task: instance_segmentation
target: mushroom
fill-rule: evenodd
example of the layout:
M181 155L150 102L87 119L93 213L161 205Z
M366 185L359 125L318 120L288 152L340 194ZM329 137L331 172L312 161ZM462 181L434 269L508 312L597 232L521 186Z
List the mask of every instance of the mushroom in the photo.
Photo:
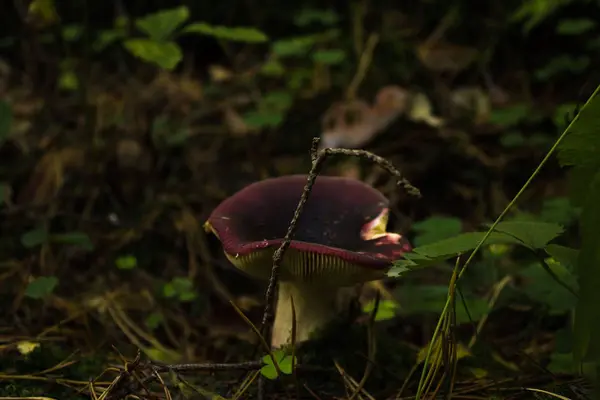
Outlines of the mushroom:
M298 220L295 235L282 259L271 345L276 349L291 340L292 319L291 304L292 298L296 315L296 342L300 343L309 339L313 333L327 325L337 314L335 303L338 291L342 288L382 278L393 262L412 248L401 234L386 232L389 209L388 200L376 189L358 180L340 177L321 176L316 179L309 197ZM204 227L219 238L226 256L235 267L253 277L266 280L270 277L274 252L281 245L307 180L307 175L290 175L261 181L249 185L225 200L213 211Z
M322 119L322 136L321 148L328 147L338 147L357 148L362 146L374 137L374 135L385 129L389 125L409 107L411 93L397 85L389 85L380 89L375 97L374 103L371 107L364 100L353 100L345 102L336 102L326 111Z

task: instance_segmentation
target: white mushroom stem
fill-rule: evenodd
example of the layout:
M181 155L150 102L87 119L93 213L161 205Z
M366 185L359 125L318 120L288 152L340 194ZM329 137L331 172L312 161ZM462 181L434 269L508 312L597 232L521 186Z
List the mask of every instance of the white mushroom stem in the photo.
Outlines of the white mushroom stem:
M295 342L299 343L308 340L315 331L324 327L338 314L339 306L339 295L340 289L313 284L279 281L278 297L273 327L271 344L272 348L278 348L291 342L292 324L293 319L292 308L292 297L294 306L296 319L296 335Z

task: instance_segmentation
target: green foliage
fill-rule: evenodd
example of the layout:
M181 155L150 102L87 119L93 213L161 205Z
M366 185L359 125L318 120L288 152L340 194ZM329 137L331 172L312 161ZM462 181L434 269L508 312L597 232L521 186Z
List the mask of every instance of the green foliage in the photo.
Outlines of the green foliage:
M128 270L136 268L138 264L137 263L137 259L135 256L131 255L123 255L125 256L121 256L116 259L115 263L118 269L124 270Z
M410 315L429 314L434 314L439 315L444 307L448 294L448 287L445 285L409 285L401 287L398 291L398 296L402 312ZM456 304L456 320L458 324L473 322L477 321L489 312L489 307L488 302L481 298L465 293L464 304L457 293Z
M279 368L282 373L288 375L292 373L293 364L297 363L296 357L292 358L292 356L287 354L286 350L282 349L279 349L272 352L273 356L275 359ZM270 355L266 354L268 355L263 356L262 360L265 365L260 370L261 374L268 379L274 380L278 377L278 373L276 368Z
M189 9L185 6L176 7L176 8L160 11L138 19L134 22L136 27L154 41L159 42L168 40L173 34L189 17Z
M598 156L600 147L600 108L599 85L565 132L564 138L558 147L558 158L561 165L570 167L571 191L575 204L583 206L580 218L580 228L582 243L577 259L577 267L578 283L580 288L579 299L576 307L574 336L575 340L574 355L577 360L600 360L600 346L591 339L600 336L600 310L598 306L600 302L600 270L598 266L600 262L600 229L600 206L600 157Z
M34 299L42 299L53 293L55 289L59 282L58 278L54 276L43 276L33 279L28 285L25 291L25 296Z
M90 238L86 233L82 232L70 232L63 234L51 234L49 237L50 241L56 243L68 244L75 245L85 250L91 251L95 248Z
M145 61L153 63L164 69L170 70L176 67L182 59L183 55L179 46L174 42L161 42L150 39L127 39L123 44L128 51L135 56Z
M163 293L164 297L169 298L174 298L181 302L188 302L194 300L197 296L196 291L195 293L193 282L189 278L181 277L175 277L170 282L166 283L163 287Z
M417 247L411 252L404 255L404 260L396 261L388 273L389 277L396 277L410 270L426 267L454 257L460 254L474 249L485 236L487 232L469 232L436 242ZM488 246L494 244L509 244L525 246L533 250L543 248L552 240L561 234L564 229L559 225L550 223L531 221L506 221L498 224L494 232L489 235L485 243Z
M395 301L391 300L381 300L378 305L377 311L375 315L375 321L380 321L387 320L391 319L395 317L398 309L398 305ZM375 299L363 305L363 312L369 315L373 313L375 306Z
M519 273L525 280L525 284L524 291L529 298L548 307L550 314L561 314L571 310L576 306L577 298L565 288L556 284L555 279L550 275L536 263L529 266ZM577 288L577 284L575 275L571 274L566 265L549 258L545 261L553 273L560 281L573 288Z
M503 127L510 127L518 124L525 120L531 113L531 105L529 104L523 103L507 107L493 110L490 116L489 122Z
M595 27L597 23L593 20L588 18L581 18L579 19L569 19L561 20L558 25L556 29L557 33L564 35L579 35L589 31Z
M29 231L25 233L21 236L21 243L24 247L29 248L36 247L47 242L49 238L49 235L46 229L42 228L36 228L36 229Z
M260 43L268 41L268 37L262 32L254 28L242 27L236 27L214 26L204 23L194 23L187 26L181 33L195 33L214 37L220 39L231 41L254 43Z
M590 63L590 58L584 55L574 57L564 54L554 58L542 68L535 71L534 76L537 80L546 81L552 78L565 73L579 74L585 71L588 67Z
M196 34L212 36L218 39L254 43L266 42L269 38L263 33L255 28L237 27L214 26L201 22L191 23L181 29L180 28L189 18L189 10L185 5L160 11L135 20L135 26L148 37L142 38L128 38L123 41L124 47L133 55L147 62L155 64L161 68L168 70L172 70L182 61L183 55L181 48L174 39L177 34ZM117 28L117 29L103 32L96 42L96 49L102 49L117 40L125 38L125 30Z
M415 246L420 246L424 245L452 237L460 233L462 229L462 224L460 219L452 217L431 217L423 221L418 222L413 225L413 229L417 232L414 242Z
M520 6L514 13L512 17L513 21L523 22L523 27L524 33L527 33L560 8L572 2L572 0L526 0L521 2Z

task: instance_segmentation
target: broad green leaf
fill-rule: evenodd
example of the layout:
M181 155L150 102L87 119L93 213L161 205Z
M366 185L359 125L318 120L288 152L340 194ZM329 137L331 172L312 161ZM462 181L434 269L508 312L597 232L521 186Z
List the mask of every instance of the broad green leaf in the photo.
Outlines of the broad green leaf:
M534 76L538 81L545 81L558 75L566 73L577 74L584 72L588 67L590 63L590 58L585 55L577 56L577 57L564 54L555 57L542 68L535 71Z
M263 96L260 102L259 107L264 110L266 109L273 110L279 110L284 111L288 110L291 106L293 102L293 97L290 92L286 91L272 91Z
M219 39L223 39L231 41L254 43L260 43L268 41L268 36L256 28L244 27L238 27L216 26L205 23L193 23L183 28L182 33L193 33L206 35L215 37Z
M330 65L334 65L342 63L346 59L346 54L344 50L340 49L332 49L330 50L319 50L312 53L312 57L313 61L323 64Z
M554 223L565 226L575 222L581 210L573 206L570 200L565 197L559 197L557 198L552 198L544 201L539 217L542 221Z
M178 7L161 11L143 17L136 20L135 24L138 29L148 35L152 39L158 42L169 39L170 37L177 28L189 18L189 9L185 6L180 6Z
M145 320L145 324L149 329L154 330L158 328L164 320L164 315L159 312L152 312Z
M503 134L502 134L500 138L500 142L503 147L512 148L521 147L526 144L526 140L522 133L517 131L509 131Z
M270 76L282 76L285 72L285 68L279 60L273 58L268 60L265 64L262 65L260 70L263 75Z
M440 314L444 307L448 296L448 287L441 285L411 285L398 288L397 294L401 310L409 314L416 314L431 313ZM489 307L487 301L473 296L465 294L465 303L467 307L466 310L457 292L456 297L456 315L457 323L466 323L470 322L469 315L472 321L477 321L489 311Z
M117 30L106 30L100 32L98 38L94 41L93 47L94 51L98 52L102 51L112 44L125 37L125 33Z
M46 297L52 293L58 284L59 282L58 278L54 276L43 276L35 279L29 283L25 291L25 296L34 299L41 299Z
M10 134L13 118L12 108L11 104L4 100L0 100L0 145L6 140L7 140Z
M390 300L381 300L378 305L377 311L375 317L375 321L389 320L395 317L398 308L398 304L394 301ZM375 300L372 300L363 306L363 312L370 315L373 311L375 306Z
M499 223L494 231L504 233L517 239L522 242L522 244L532 249L539 249L543 248L551 241L560 235L565 230L561 225L545 222L527 221L505 221Z
M499 125L504 127L508 127L513 126L525 120L530 115L531 111L531 105L527 104L519 104L512 106L493 110L490 116L489 122L493 124Z
M82 232L69 232L71 233L59 234L54 234L50 235L50 240L53 242L68 244L76 245L86 250L90 251L94 249L94 246L90 238L86 233Z
M38 246L47 242L49 238L49 234L45 229L41 228L36 229L32 230L25 233L21 236L21 243L24 247L28 248L32 248Z
M35 19L40 19L48 25L53 24L59 21L59 16L56 10L55 4L55 0L34 0L29 3L28 10L28 17Z
M70 42L72 42L78 40L82 36L83 32L83 27L79 25L66 25L62 30L62 35L65 41Z
M179 301L184 302L188 302L196 298L196 294L193 287L193 283L190 279L182 277L175 277L168 283L163 286L163 295L168 298L177 297Z
M259 110L254 111L249 111L243 114L243 120L249 127L256 128L277 127L283 122L284 118L284 114L279 111Z
M273 356L277 362L278 365L281 372L285 374L292 374L292 359L291 355L286 354L285 350L279 349L272 352ZM263 356L262 360L265 365L261 369L261 374L267 378L273 380L277 378L278 374L270 355L266 354L268 355ZM294 357L294 363L298 363L296 357Z
M310 35L279 40L273 43L272 49L273 53L281 57L298 56L306 55L309 51L315 44L319 39L314 35Z
M462 224L459 218L434 216L422 221L413 224L413 229L418 233L414 240L415 246L420 246L441 240L446 239L459 234L462 229Z
M121 256L116 259L115 263L118 269L127 270L133 269L137 267L137 259L135 256L131 255L127 255L125 256Z
M579 255L579 250L570 248L564 246L553 244L549 244L551 245L546 246L545 251L557 262L561 264L570 271L574 272L577 264L577 260Z
M594 20L587 18L581 18L577 19L565 19L560 21L558 25L556 30L558 34L565 35L579 35L588 31L592 29L596 26L596 22Z
M550 275L541 265L536 263L528 267L519 273L525 279L524 290L525 294L531 299L535 301L548 306L552 314L566 312L574 308L576 304L577 298L565 288L556 282ZM557 278L570 287L576 289L577 283L575 276L571 274L565 266L550 259L546 263Z
M179 46L174 42L160 42L149 39L131 39L125 41L124 44L125 48L135 56L145 61L153 63L164 69L170 70L174 69L181 60L183 55Z
M451 238L446 239L433 243L417 247L412 251L428 258L449 257L454 256L474 249L485 236L486 232L470 232L461 234ZM488 237L485 243L486 245L497 244L521 244L521 241L515 238L499 232L492 232Z

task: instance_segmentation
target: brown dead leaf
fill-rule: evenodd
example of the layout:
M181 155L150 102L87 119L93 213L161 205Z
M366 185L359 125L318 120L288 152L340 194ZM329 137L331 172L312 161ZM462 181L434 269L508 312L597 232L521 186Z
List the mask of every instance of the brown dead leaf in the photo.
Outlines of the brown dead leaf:
M484 123L487 121L491 112L491 99L480 87L462 87L451 92L450 97L450 102L452 106L452 112L455 117L463 116L467 116L471 117L476 125Z
M231 80L234 75L232 71L220 65L210 65L208 70L210 77L213 82L225 82Z
M410 102L411 95L409 91L395 85L389 85L380 89L375 98L374 104L370 106L362 99L334 103L325 113L322 119L321 147L339 147L354 148L361 147L373 138L376 134L384 129L399 116L406 111Z
M18 199L19 204L27 203L42 204L51 200L60 190L64 182L64 177L68 169L77 168L81 168L84 163L85 155L82 149L71 147L48 153L41 158L36 167L31 178L19 194Z
M434 43L426 41L416 47L417 57L423 65L431 71L457 73L463 70L476 60L477 50L473 48L444 42L438 42Z
M223 121L233 136L238 137L244 136L248 134L257 132L257 130L249 127L237 111L230 106L226 105L223 109Z

